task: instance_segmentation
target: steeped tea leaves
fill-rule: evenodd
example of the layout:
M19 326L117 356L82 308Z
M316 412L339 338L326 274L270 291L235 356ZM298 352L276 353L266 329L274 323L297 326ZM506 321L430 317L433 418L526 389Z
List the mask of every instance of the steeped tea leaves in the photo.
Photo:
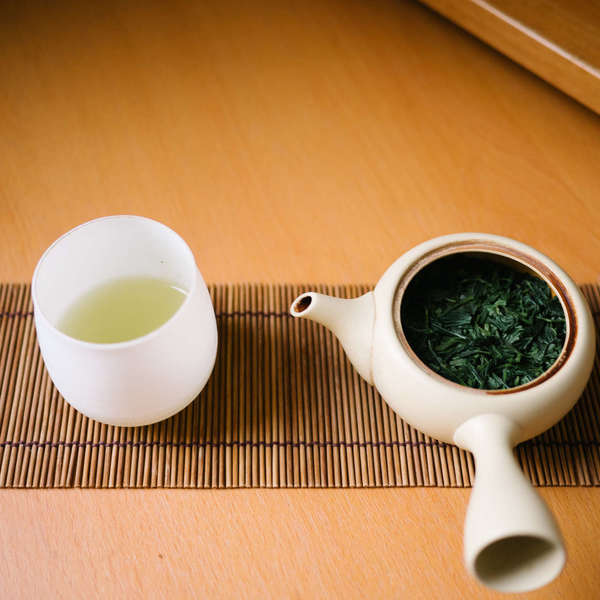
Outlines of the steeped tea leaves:
M506 389L524 384L536 378L549 368L559 356L566 337L566 321L560 301L553 295L549 286L542 279L491 260L455 255L438 260L421 270L409 284L402 300L401 309L402 328L412 349L425 364L445 378L465 386L483 389Z

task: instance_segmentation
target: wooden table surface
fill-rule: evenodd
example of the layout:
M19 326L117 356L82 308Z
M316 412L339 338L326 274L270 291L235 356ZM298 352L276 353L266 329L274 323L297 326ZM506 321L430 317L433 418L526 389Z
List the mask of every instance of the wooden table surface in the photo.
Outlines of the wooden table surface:
M600 269L600 118L421 5L397 0L354 1L330 0L215 2L7 2L0 20L0 281L28 281L40 253L60 234L79 223L105 214L134 213L154 217L174 228L189 242L207 281L328 282L374 282L396 257L418 242L442 233L476 230L513 236L549 254L580 282L596 281ZM462 527L469 489L363 489L359 490L47 490L5 490L0 493L0 598L495 598L466 575L461 559ZM565 534L570 559L561 577L530 598L594 598L600 588L600 492L596 489L541 489Z

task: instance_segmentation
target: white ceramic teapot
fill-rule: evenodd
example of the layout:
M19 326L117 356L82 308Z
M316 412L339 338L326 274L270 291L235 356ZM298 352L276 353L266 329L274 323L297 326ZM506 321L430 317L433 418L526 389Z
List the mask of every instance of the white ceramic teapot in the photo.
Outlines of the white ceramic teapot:
M593 320L585 299L571 278L550 259L532 248L508 238L488 234L464 233L436 238L421 244L406 253L390 266L373 291L355 299L339 299L312 292L302 294L292 303L291 314L296 317L308 318L326 326L338 337L351 362L364 379L375 386L390 407L412 425L427 434L448 443L454 443L474 454L477 473L466 518L464 538L464 555L467 568L483 584L502 591L513 592L535 589L551 581L562 571L566 556L560 533L551 513L520 470L512 451L515 445L546 430L568 412L582 393L593 366L595 343ZM412 279L423 267L444 256L459 253L474 253L513 264L545 280L561 302L567 322L566 340L559 358L546 372L527 384L504 390L478 390L459 385L439 376L419 359L409 345L402 329L400 308L404 292Z

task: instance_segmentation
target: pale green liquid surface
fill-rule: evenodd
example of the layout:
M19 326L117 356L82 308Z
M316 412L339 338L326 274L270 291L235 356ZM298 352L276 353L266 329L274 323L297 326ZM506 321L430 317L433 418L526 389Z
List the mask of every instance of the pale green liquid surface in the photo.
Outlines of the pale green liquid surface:
M104 343L115 343L129 340L145 335L164 324L179 309L187 294L169 282L157 278L145 277L129 277L113 280L92 289L83 295L71 305L57 325L58 329L70 336L87 342Z

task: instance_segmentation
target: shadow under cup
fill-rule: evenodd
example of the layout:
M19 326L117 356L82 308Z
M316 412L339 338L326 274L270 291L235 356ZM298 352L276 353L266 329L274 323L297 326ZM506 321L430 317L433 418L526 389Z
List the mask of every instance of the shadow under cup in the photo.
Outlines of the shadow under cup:
M209 377L215 362L217 343L216 321L210 296L190 249L180 236L161 223L142 217L124 215L101 218L79 226L59 238L42 256L33 275L32 290L36 330L43 359L52 380L67 402L86 415L107 424L132 426L149 424L167 418L182 409L199 394ZM187 292L186 299L170 319L146 335L119 343L99 344L75 339L58 330L57 325L67 309L80 297L94 287L115 279L125 277L151 277L165 280Z

